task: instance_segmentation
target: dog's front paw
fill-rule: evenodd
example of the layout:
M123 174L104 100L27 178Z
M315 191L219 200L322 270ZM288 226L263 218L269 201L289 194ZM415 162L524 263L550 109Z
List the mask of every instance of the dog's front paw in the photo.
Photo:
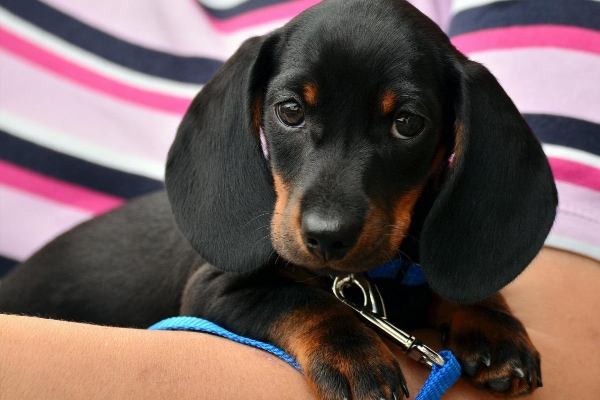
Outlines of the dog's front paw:
M463 375L474 385L508 397L520 396L531 393L537 388L542 386L540 362L540 356L530 340L522 323L508 312L503 310L482 310L475 307L462 309L453 313L448 323L442 325L442 339L445 347L453 351L463 368Z
M308 380L320 398L324 400L334 400L348 399L359 400L376 399L396 400L409 396L405 380L397 360L389 349L375 333L367 328L358 331L348 332L343 336L333 337L323 340L310 351L302 365Z

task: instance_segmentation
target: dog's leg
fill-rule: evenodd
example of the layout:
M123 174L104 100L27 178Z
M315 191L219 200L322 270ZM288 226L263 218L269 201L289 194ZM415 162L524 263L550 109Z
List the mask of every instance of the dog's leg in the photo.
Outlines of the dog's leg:
M302 368L310 385L320 399L398 399L408 395L404 378L395 357L375 332L364 325L352 311L324 290L314 285L294 282L290 279L268 271L245 276L222 272L209 265L205 265L190 279L184 295L181 313L205 318L241 335L273 344L282 348L294 357Z
M476 386L509 396L517 396L529 393L542 386L539 354L533 345L522 323L514 317L501 294L498 293L488 298L473 304L457 304L438 299L434 301L431 311L432 322L441 330L443 346L452 350L461 363L465 377Z

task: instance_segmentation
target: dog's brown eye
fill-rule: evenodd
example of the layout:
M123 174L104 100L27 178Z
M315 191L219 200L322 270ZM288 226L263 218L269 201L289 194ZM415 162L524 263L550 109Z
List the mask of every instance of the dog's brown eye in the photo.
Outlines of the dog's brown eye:
M278 117L282 123L288 126L293 127L298 127L304 125L304 112L302 107L297 102L293 101L286 101L288 102L281 103L276 106L276 112Z
M423 131L425 122L423 117L418 115L407 112L403 112L398 114L394 123L391 131L393 136L402 139L409 139L413 138L417 136Z

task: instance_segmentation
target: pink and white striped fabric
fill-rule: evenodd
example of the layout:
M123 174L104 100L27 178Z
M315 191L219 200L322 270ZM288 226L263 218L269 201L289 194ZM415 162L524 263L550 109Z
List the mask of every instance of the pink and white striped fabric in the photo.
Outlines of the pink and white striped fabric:
M482 63L494 73L543 144L556 180L559 194L559 206L557 218L546 244L600 260L600 2L587 0L530 0L526 1L488 0L453 0L448 33L456 47L471 58Z
M271 31L319 0L77 0L0 0L0 276L56 235L135 196L162 188L164 160L180 119L194 95L246 38ZM446 29L459 49L484 64L496 74L545 145L560 191L560 211L548 244L600 259L600 174L600 96L600 2L591 0L513 1L463 0L415 0L411 1Z

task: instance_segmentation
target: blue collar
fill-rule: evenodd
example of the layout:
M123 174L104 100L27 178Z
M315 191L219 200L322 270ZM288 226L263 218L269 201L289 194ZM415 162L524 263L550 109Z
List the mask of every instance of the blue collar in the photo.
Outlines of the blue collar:
M377 268L371 270L366 273L372 279L380 278L395 279L400 272L404 272L404 276L402 282L403 285L414 286L425 284L426 280L424 274L420 265L399 258L390 261L387 263Z

